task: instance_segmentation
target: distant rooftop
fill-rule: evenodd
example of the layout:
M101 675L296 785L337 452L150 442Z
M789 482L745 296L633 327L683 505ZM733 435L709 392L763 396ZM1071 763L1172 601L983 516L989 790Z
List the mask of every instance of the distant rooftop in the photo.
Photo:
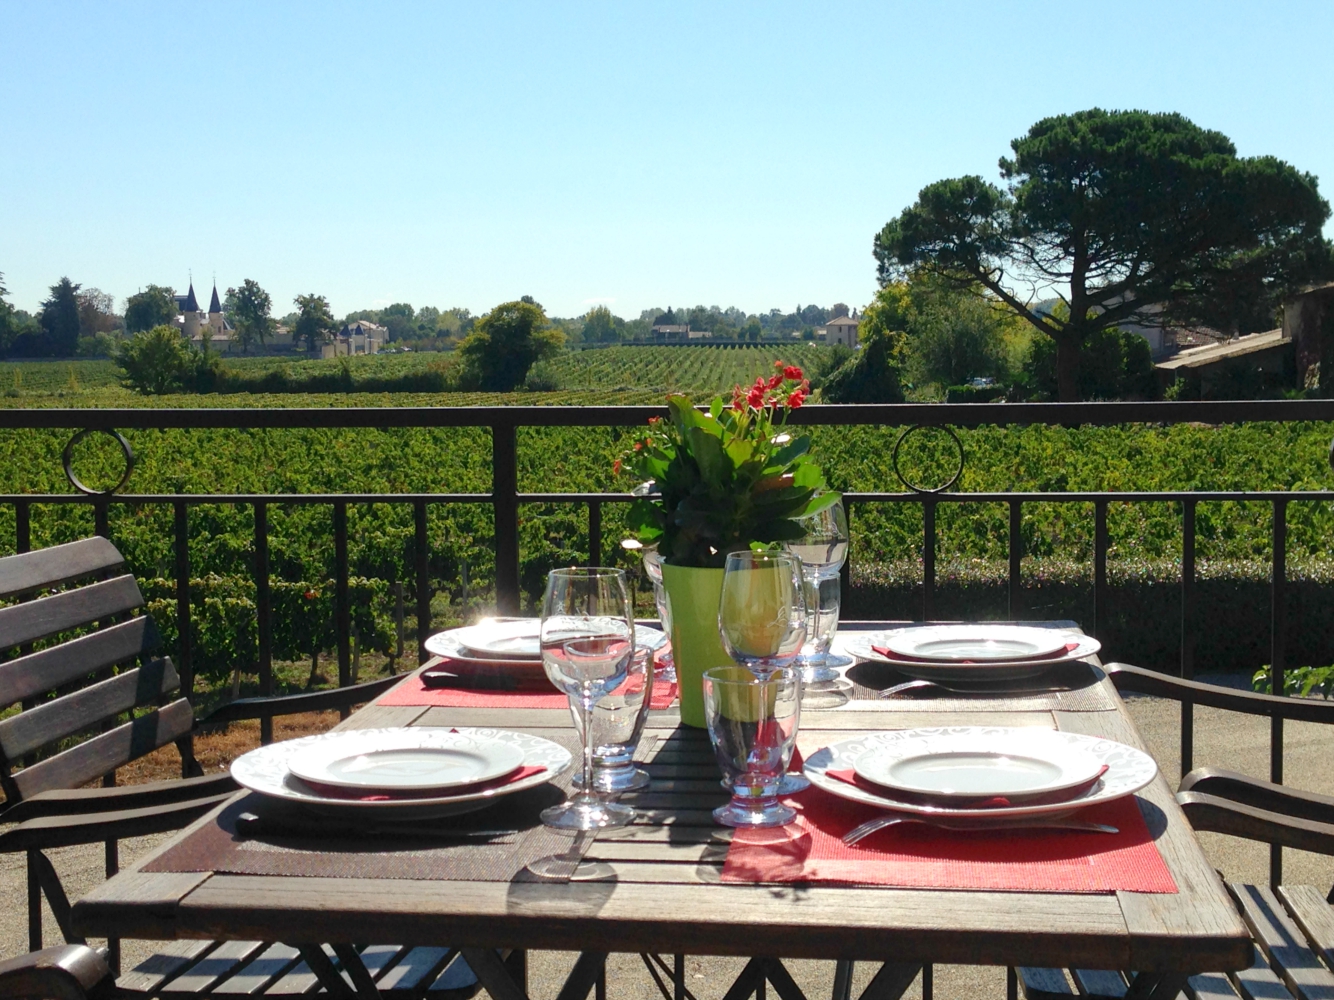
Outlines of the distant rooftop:
M1157 364L1157 368L1164 370L1175 370L1205 366L1224 359L1243 356L1275 347L1287 342L1281 329L1252 334L1184 350L1173 357Z

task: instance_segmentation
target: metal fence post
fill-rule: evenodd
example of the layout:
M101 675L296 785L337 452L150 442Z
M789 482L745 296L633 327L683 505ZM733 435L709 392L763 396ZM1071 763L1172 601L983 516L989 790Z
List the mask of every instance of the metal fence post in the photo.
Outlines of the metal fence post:
M506 615L518 615L520 606L518 523L518 495L516 427L512 424L493 424L491 428L493 452L493 476L492 491L495 531L496 571L496 602L499 613Z

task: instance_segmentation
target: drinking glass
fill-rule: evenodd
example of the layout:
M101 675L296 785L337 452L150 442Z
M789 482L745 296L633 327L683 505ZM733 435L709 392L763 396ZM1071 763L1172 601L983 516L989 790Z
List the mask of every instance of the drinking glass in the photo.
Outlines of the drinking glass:
M634 764L633 757L646 721L654 684L658 681L652 666L654 654L646 647L637 644L625 681L614 690L601 696L593 706L591 721L593 752L593 790L604 793L618 793L646 788L651 781L648 773ZM579 710L572 701L571 711L579 725ZM584 787L581 774L574 778L574 785Z
M565 803L544 810L540 816L545 825L565 829L586 830L625 825L635 817L633 808L605 800L597 794L593 780L593 709L598 699L622 686L629 674L635 646L631 605L624 571L605 568L570 568L553 570L548 576L540 631L543 665L549 680L569 696L584 745L583 788Z
M663 581L662 559L655 545L643 550L643 561L647 575L653 587L656 606L663 631L670 636L671 632L671 623L670 608ZM657 658L655 670L656 676L666 681L676 681L673 652L669 648L667 652Z
M782 825L795 819L795 809L777 800L794 744L800 718L800 679L792 668L775 668L761 677L743 667L717 667L704 672L702 684L708 729L717 760L733 796L729 803L714 810L713 817L720 824L733 827L769 827Z
M787 549L801 559L808 614L807 639L795 663L805 683L834 681L839 678L838 667L848 666L855 662L852 658L829 654L836 633L840 608L841 570L847 555L849 535L845 511L840 501L800 522L807 532L802 538L787 544Z
M718 621L723 647L734 661L761 676L792 664L806 640L807 622L800 560L789 552L761 550L733 552L726 559Z

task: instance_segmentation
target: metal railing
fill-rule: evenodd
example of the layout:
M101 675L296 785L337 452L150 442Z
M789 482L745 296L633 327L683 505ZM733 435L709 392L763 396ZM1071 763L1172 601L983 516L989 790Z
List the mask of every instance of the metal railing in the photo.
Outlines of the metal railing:
M497 608L502 613L518 613L520 598L519 511L524 504L571 503L587 506L590 563L603 561L602 506L634 499L627 493L520 493L517 432L521 427L642 427L651 416L666 416L665 406L510 406L488 407L289 409L0 409L0 429L69 429L80 433L151 429L437 428L480 427L490 429L492 482L488 493L194 494L89 493L0 495L0 503L14 507L17 551L27 551L31 541L31 507L36 504L89 504L93 508L97 532L107 534L110 505L168 505L173 509L178 663L185 691L193 692L188 514L194 504L253 505L259 684L262 694L273 694L268 512L271 505L328 505L332 508L335 561L335 616L340 686L350 682L350 612L348 590L348 504L410 504L414 522L413 557L419 648L431 630L427 508L440 504L487 504L494 510ZM900 474L904 492L852 492L844 495L850 515L865 504L916 503L923 508L921 619L933 620L936 604L937 510L941 504L992 503L1009 507L1008 596L1012 618L1020 610L1023 506L1031 503L1092 504L1094 513L1093 635L1107 618L1108 511L1110 504L1167 501L1182 505L1180 674L1192 678L1197 634L1195 513L1198 503L1214 501L1264 502L1272 508L1271 641L1272 691L1284 691L1287 506L1293 501L1334 500L1334 491L1223 491L954 493L910 483ZM1024 404L924 404L809 406L793 412L790 423L809 426L866 426L914 428L1044 425L1086 425L1334 421L1334 400L1295 401ZM1182 705L1181 773L1193 767L1193 710ZM1271 746L1271 774L1281 782L1283 755L1281 720L1275 720Z

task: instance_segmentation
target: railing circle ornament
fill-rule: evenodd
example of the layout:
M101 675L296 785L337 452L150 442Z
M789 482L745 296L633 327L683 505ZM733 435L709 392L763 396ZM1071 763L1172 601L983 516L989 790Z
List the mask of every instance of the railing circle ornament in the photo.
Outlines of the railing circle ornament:
M925 425L918 424L903 431L896 442L892 454L893 469L898 479L909 491L920 494L937 494L949 491L961 478L965 463L965 454L963 444L953 429L947 426L933 426L929 428ZM953 441L958 453L957 467L952 476L942 485L932 488L923 487L910 481L899 468L899 458L902 445L913 433L925 429L933 429L945 431Z
M62 464L65 475L73 487L80 492L92 496L109 496L115 494L126 485L132 474L135 464L135 455L131 446L124 436L114 429L104 428L86 428L77 432L66 445L62 454ZM98 490L90 488L77 477L72 468L73 450L80 442L93 433L103 433L109 435L120 445L125 461L124 472L117 483L108 490Z

